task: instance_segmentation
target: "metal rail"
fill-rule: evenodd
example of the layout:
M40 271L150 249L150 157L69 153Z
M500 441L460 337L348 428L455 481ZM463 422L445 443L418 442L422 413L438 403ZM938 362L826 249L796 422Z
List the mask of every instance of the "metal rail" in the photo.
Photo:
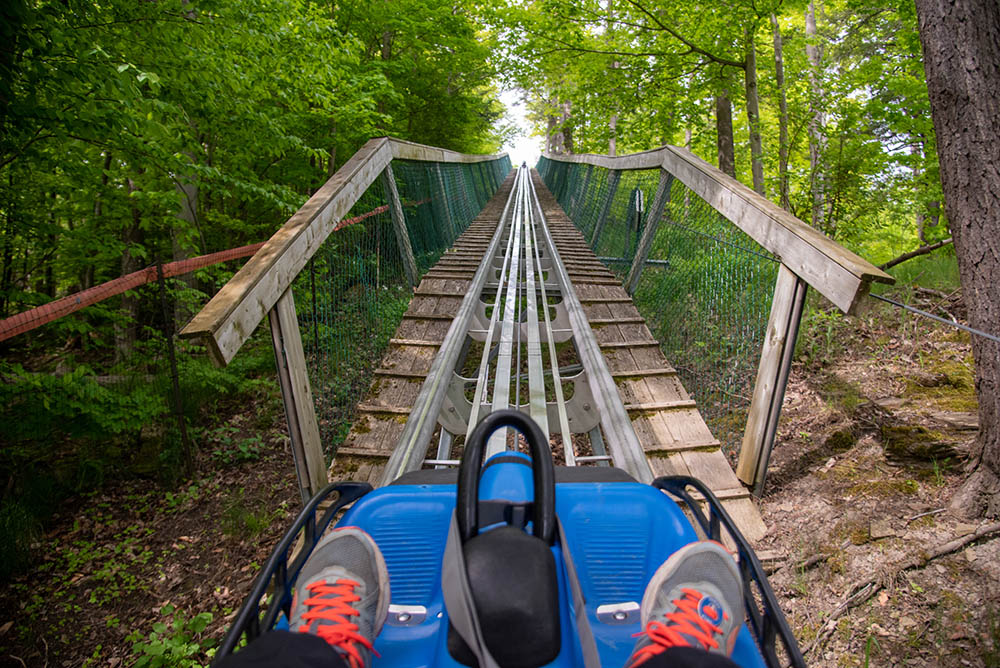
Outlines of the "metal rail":
M388 484L404 473L424 467L440 467L458 464L447 457L454 439L467 437L484 413L515 407L531 416L554 445L561 444L564 464L607 465L609 460L642 482L652 482L653 476L581 304L574 291L565 264L561 261L527 167L520 167L493 236L410 413L410 417L384 470L381 484ZM503 429L493 434L487 446L487 456L517 448L517 441ZM483 343L477 358L465 359L474 341ZM428 449L437 428L441 428L436 448L429 456ZM462 376L462 369L475 364L475 377ZM589 452L577 452L578 443L589 444ZM564 383L573 385L571 397L564 390Z

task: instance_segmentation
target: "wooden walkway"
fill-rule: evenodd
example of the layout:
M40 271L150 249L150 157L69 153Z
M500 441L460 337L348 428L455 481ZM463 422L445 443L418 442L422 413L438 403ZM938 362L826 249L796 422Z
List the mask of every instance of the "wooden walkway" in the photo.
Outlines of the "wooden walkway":
M488 248L514 181L513 172L456 242L425 275L415 291L405 315L378 368L366 396L358 406L358 417L330 467L329 480L367 481L374 485L379 484L384 467L403 430L407 418L433 361L467 291L477 267Z
M766 528L748 490L741 484L689 395L621 283L595 256L580 233L536 174L535 187L558 250L567 268L609 368L616 381L623 402L655 475L690 475L703 481L721 500L748 540L755 541L764 535Z
M554 241L589 320L654 475L687 474L701 479L722 501L749 541L761 538L766 529L748 491L740 483L696 407L619 280L597 258L535 172L533 180ZM512 174L449 252L424 276L359 409L358 418L330 469L330 480L365 480L378 485L384 467L396 443L433 360L492 237L513 182Z

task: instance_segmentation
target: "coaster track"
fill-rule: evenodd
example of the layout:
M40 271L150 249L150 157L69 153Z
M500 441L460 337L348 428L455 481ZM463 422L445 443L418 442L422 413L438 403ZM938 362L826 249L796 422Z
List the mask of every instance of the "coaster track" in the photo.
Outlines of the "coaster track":
M653 476L581 304L574 291L567 266L560 257L527 166L518 169L493 234L472 279L472 283L437 354L398 443L380 481L386 485L405 472L426 466L454 466L458 461L449 457L454 436L467 436L485 413L509 407L523 409L538 423L565 465L611 463L643 482L651 481ZM474 255L462 254L439 263L425 278L456 278L469 270ZM489 441L487 456L516 447L511 436L499 432ZM425 455L437 423L442 424L435 458ZM577 272L604 271L603 267L571 264ZM563 364L561 358L578 358L577 363ZM463 375L463 368L474 370L474 375Z

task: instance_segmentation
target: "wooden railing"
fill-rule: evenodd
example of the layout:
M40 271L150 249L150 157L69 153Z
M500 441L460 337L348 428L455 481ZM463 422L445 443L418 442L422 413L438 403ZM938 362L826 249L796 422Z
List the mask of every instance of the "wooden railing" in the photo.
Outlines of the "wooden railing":
M780 261L770 314L736 472L744 483L760 491L776 430L807 287L812 287L846 313L854 314L873 282L893 283L892 277L715 167L682 148L665 146L655 150L618 157L586 154L572 155L543 154L548 160L597 166L611 170L609 182L617 183L621 171L660 169L660 179L648 219L625 283L630 293L634 292L646 263L672 181L676 178ZM600 226L607 215L606 205L595 225Z
M306 500L327 484L327 475L291 287L295 279L354 204L378 178L382 179L405 273L412 286L419 278L391 165L393 159L443 163L479 163L501 159L503 155L469 155L386 137L370 139L290 218L182 330L180 337L202 339L213 361L220 366L227 365L265 317L269 319L282 393L302 495ZM444 185L438 172L439 195L444 198Z

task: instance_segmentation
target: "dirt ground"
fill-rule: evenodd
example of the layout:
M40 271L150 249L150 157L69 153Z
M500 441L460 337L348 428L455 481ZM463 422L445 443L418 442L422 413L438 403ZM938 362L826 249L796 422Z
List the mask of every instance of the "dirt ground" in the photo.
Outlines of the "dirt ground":
M101 493L70 500L35 546L37 566L0 591L0 666L192 666L207 663L210 649L224 634L260 568L301 506L282 422L253 441L252 452L205 450L199 456L197 477L170 491L149 480L137 480L113 485ZM226 421L228 442L251 435L254 410L234 415Z
M977 431L969 340L953 330L881 310L859 318L807 322L800 360L794 366L761 508L770 533L756 546L771 574L771 581L810 666L1000 666L1000 541L989 535L915 568L898 569L907 559L915 563L954 539L971 536L983 523L956 518L946 507L963 474L968 451ZM282 424L264 433L257 449L227 458L203 452L198 477L169 492L148 481L131 481L68 503L36 546L38 566L0 591L0 666L186 666L204 663L228 626L270 550L300 506ZM253 407L229 420L231 438L251 437ZM834 614L857 587L875 581L841 617Z
M756 546L773 571L770 580L811 667L868 666L1000 666L1000 541L994 533L918 567L900 570L904 563L918 564L950 541L967 537L989 522L963 520L948 510L948 502L963 477L968 452L976 434L976 410L969 339L949 328L880 311L860 318L843 319L829 332L820 333L819 354L796 363L785 402L761 508L770 533ZM876 585L861 592L844 615L832 617L853 592L870 581Z

